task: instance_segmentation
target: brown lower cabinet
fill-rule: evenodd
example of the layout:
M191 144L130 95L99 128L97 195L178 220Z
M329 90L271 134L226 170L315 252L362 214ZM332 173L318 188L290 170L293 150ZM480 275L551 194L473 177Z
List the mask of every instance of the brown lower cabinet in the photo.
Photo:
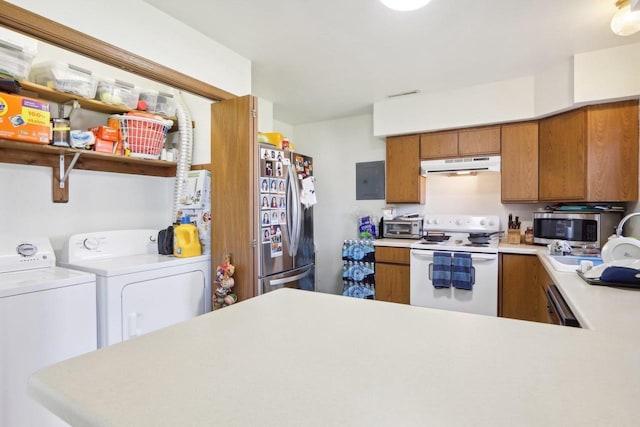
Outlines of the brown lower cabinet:
M500 254L499 292L499 316L503 317L547 323L551 323L547 311L547 305L545 291L545 286L552 282L536 255L508 254Z
M375 278L376 288L375 292L376 300L406 304L410 303L410 248L378 246L375 249Z

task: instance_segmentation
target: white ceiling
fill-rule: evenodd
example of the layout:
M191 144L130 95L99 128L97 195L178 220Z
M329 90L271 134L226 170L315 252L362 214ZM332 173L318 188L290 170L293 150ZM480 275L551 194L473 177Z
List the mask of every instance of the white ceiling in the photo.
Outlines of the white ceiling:
M422 93L502 80L531 74L568 58L573 54L625 44L640 42L640 33L627 37L616 36L609 29L610 20L615 11L615 0L434 0L421 10L410 12L390 11L377 0L197 0L187 1L165 0L145 0L150 4L180 20L252 61L252 93L273 102L275 119L292 124L320 121L371 111L372 104L394 94L415 90Z

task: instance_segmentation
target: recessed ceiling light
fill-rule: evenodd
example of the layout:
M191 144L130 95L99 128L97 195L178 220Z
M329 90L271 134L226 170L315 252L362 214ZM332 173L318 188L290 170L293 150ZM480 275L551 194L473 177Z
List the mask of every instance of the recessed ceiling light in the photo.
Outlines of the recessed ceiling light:
M428 4L430 0L380 0L383 4L391 9L401 11L409 11L416 10L423 7Z

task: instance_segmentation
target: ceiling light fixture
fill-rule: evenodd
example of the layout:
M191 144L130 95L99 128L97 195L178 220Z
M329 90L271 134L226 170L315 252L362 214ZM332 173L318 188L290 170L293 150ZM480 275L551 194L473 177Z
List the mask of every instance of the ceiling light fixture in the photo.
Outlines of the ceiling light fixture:
M416 10L425 6L431 0L380 0L384 5L391 9L399 11L411 11Z
M627 36L640 31L640 0L616 0L616 7L619 9L613 17L611 21L611 30L616 34L622 36Z

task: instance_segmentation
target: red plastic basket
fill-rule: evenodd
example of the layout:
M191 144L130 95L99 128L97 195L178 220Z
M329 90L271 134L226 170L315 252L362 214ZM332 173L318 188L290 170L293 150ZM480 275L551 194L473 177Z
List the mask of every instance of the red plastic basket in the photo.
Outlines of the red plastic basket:
M167 133L173 122L163 120L129 115L113 115L118 120L120 136L123 143L124 147L129 149L131 157L137 157L151 159L159 159L166 137Z

